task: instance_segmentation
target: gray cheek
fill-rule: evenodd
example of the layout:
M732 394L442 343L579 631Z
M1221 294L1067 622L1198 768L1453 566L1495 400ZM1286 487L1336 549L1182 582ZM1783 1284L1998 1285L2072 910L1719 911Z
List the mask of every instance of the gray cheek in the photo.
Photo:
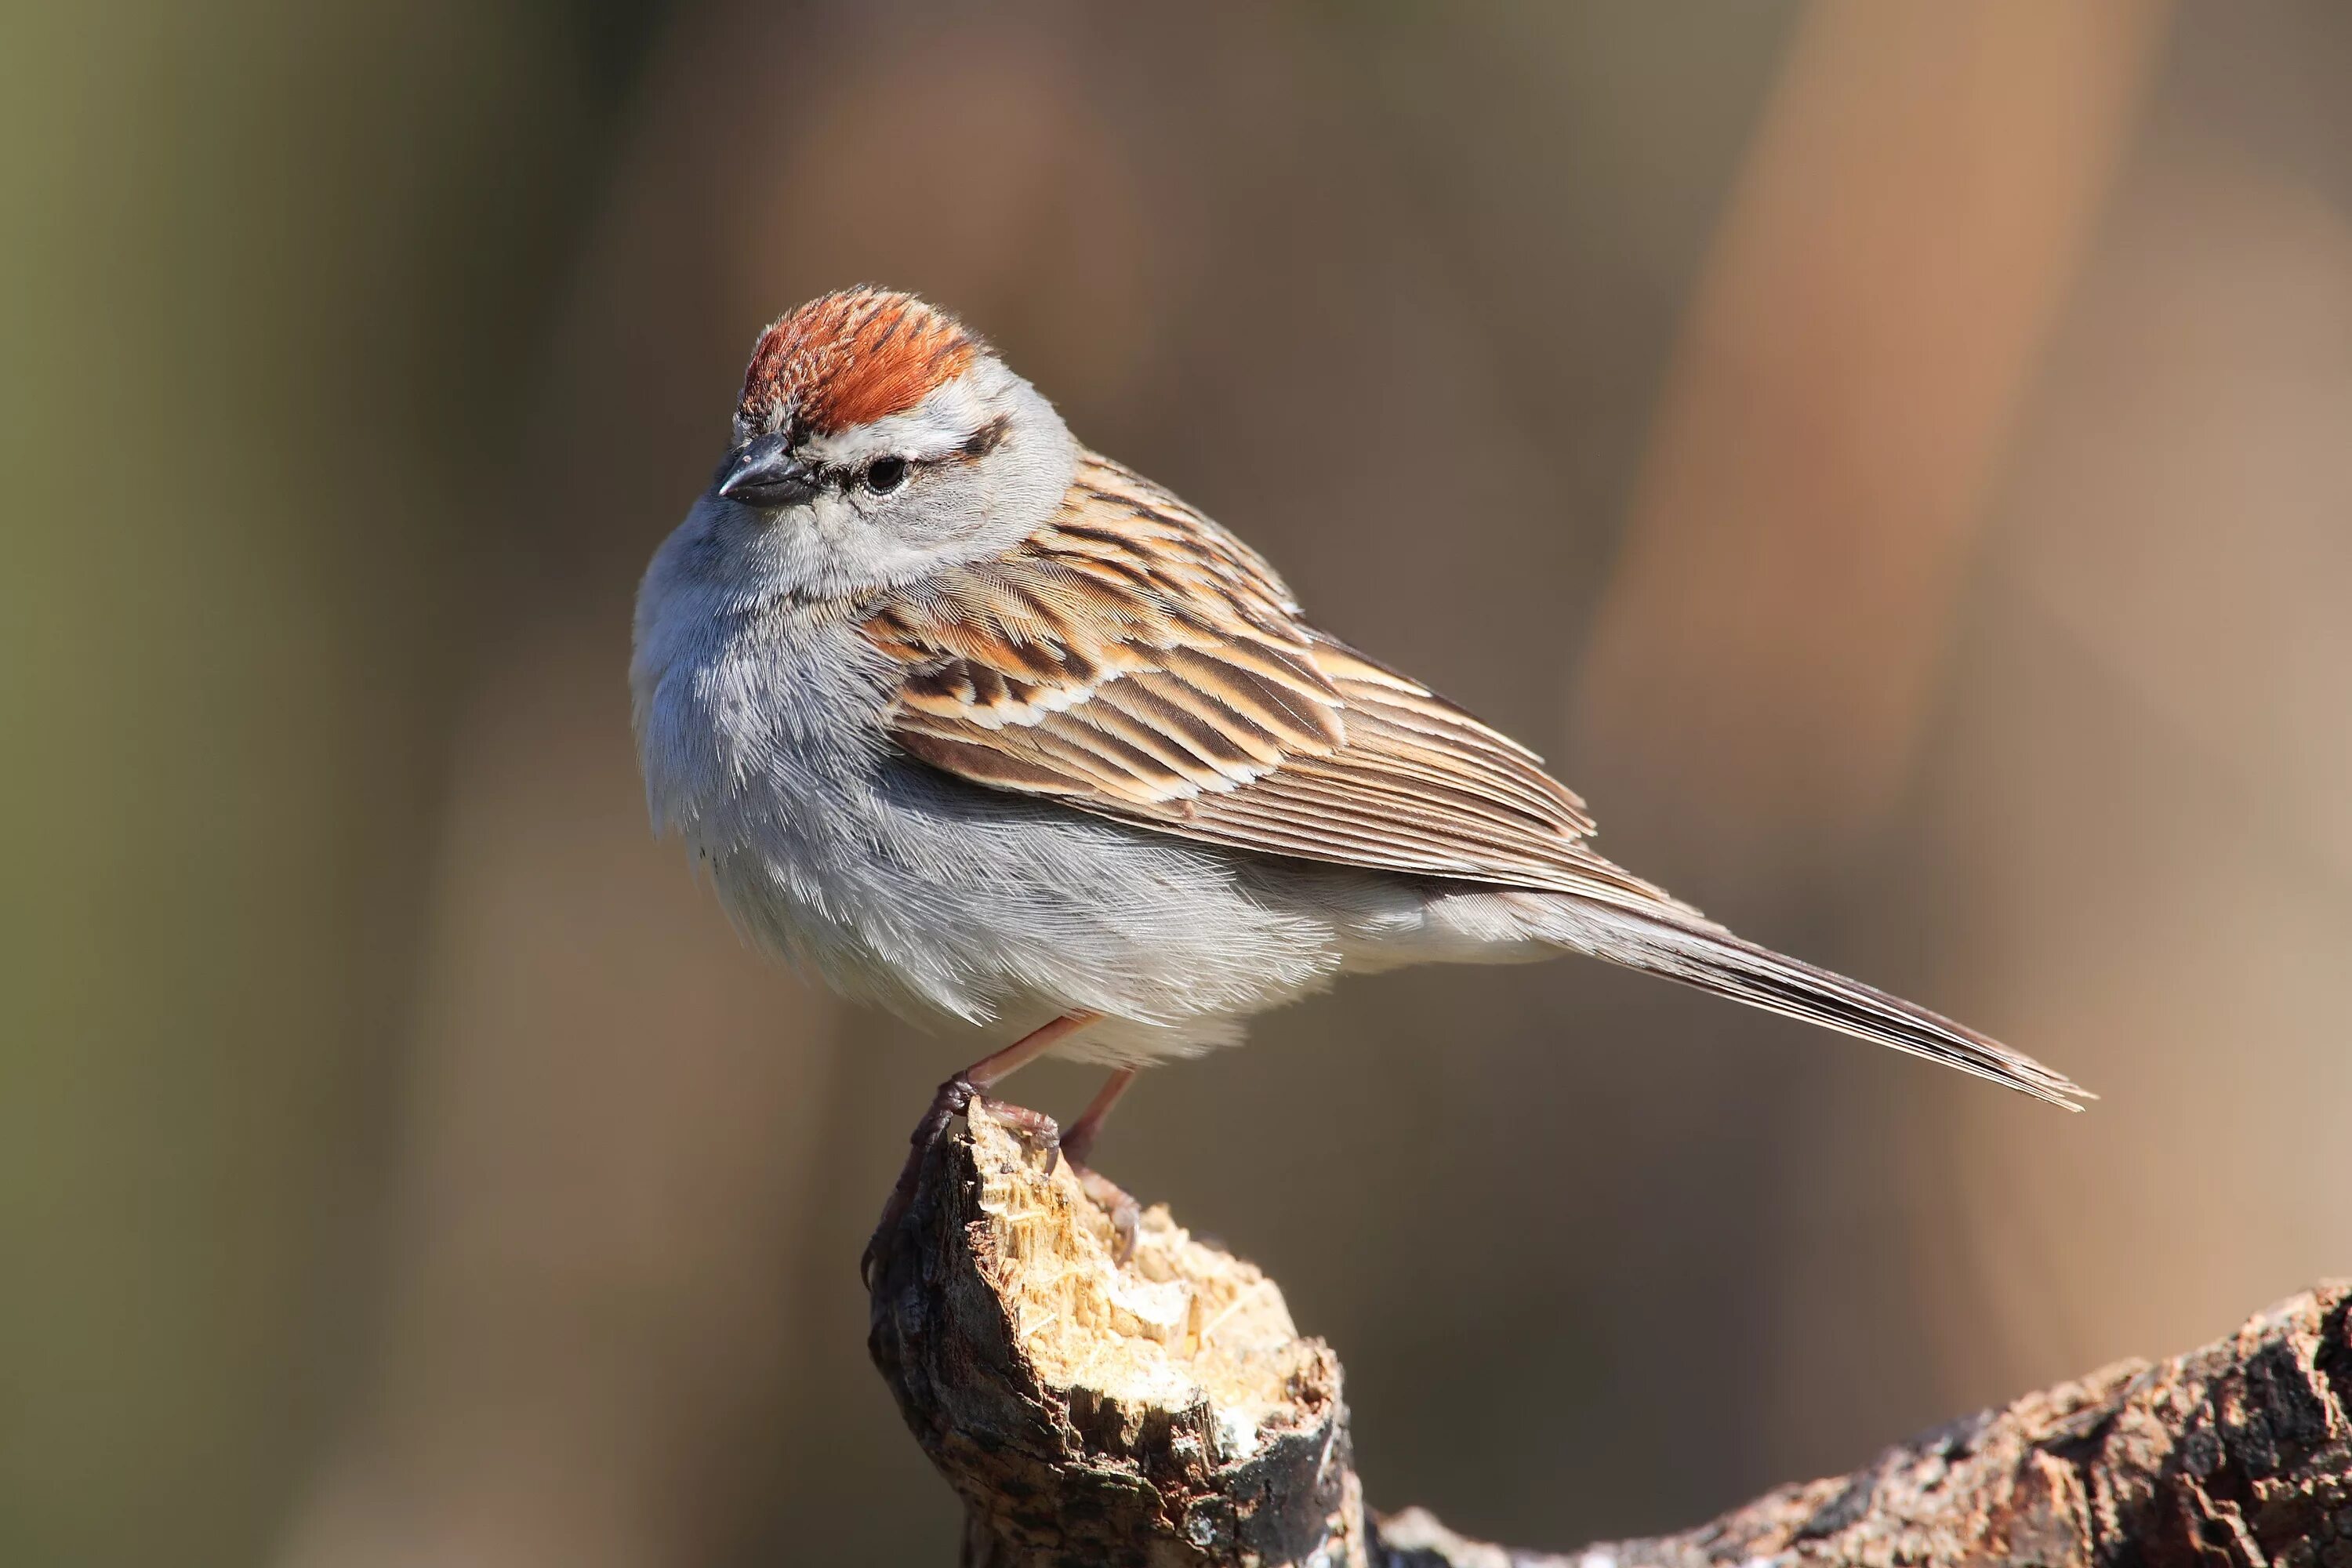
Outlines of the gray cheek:
M806 509L805 517L787 518L782 526L802 526L827 542L861 536L872 531L873 522L862 510L862 497L855 500L845 491L829 489L815 496Z
M985 494L976 474L964 466L935 470L910 483L902 492L890 498L879 522L900 539L914 544L944 544L966 535L985 514Z
M775 579L795 589L815 587L829 593L857 583L874 563L895 549L891 530L864 510L864 501L876 498L853 499L838 490L829 490L769 525L763 545Z
M819 496L814 503L814 527L820 540L853 559L946 542L968 529L973 505L972 488L958 476L940 474L921 478L886 496L856 487Z

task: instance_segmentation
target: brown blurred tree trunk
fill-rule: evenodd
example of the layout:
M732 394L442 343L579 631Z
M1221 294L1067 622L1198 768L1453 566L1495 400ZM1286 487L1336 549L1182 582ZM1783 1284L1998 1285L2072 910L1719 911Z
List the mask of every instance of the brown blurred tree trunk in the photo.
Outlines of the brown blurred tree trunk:
M1159 1206L1145 1215L1128 1261L1115 1263L1116 1233L1076 1176L979 1107L968 1134L953 1133L930 1151L918 1199L882 1247L873 1285L871 1351L919 1441L966 1503L965 1564L1328 1564L1483 1568L1685 1568L1796 1557L1808 1563L2156 1563L2342 1565L2352 1552L2352 1282L2323 1285L2253 1318L2231 1338L2159 1364L2128 1362L1959 1420L1895 1447L1853 1475L1785 1487L1695 1530L1667 1537L1596 1544L1560 1557L1464 1541L1418 1509L1382 1518L1368 1513L1353 1463L1339 1361L1326 1344L1297 1334L1276 1286L1251 1265L1191 1237Z
M2162 0L2101 0L2063 7L2011 0L1969 6L1819 0L1806 7L1690 308L1660 404L1617 568L1579 677L1580 752L1612 758L1643 787L1610 792L1631 803L1664 791L1679 836L1716 865L1783 871L1864 841L1904 782L2014 417L2131 128L2165 29Z

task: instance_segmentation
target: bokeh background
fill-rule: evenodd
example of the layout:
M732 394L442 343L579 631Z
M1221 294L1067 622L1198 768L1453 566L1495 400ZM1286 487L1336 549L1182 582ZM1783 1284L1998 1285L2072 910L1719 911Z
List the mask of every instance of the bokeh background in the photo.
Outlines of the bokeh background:
M866 1362L855 1260L916 1111L969 1048L836 1004L746 952L641 811L622 681L635 575L715 461L745 351L762 322L814 291L868 278L927 292L986 331L1088 437L1258 541L1322 620L1537 744L1595 803L1608 851L1749 932L1977 1021L2105 1094L2079 1119L1840 1039L1594 964L1397 974L1265 1020L1251 1048L1148 1077L1104 1150L1114 1174L1266 1265L1345 1359L1369 1486L1481 1534L1548 1546L1687 1524L1776 1481L1848 1468L1910 1430L2116 1357L2186 1349L2352 1257L2352 10L2330 0L1104 5L550 0L17 4L0 50L0 418L10 562L0 581L8 860L0 1013L0 1562L341 1568L946 1561L954 1516ZM1091 1084L1048 1065L1021 1097L1066 1115Z

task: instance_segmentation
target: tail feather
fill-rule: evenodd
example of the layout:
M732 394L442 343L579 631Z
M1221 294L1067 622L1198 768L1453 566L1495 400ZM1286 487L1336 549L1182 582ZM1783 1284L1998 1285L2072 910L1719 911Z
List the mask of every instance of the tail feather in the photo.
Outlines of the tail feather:
M2081 1110L2080 1101L2097 1098L2053 1068L1948 1018L1862 983L1748 942L1678 906L1635 907L1594 899L1548 899L1544 934L1580 951L1943 1064L2070 1110Z

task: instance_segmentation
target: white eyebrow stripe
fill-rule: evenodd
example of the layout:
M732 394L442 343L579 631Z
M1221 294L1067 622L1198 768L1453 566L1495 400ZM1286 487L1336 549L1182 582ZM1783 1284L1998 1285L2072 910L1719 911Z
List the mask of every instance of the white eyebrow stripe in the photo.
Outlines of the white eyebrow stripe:
M801 455L820 466L855 468L883 456L898 456L913 462L935 461L952 456L993 417L966 376L961 376L934 390L914 407L834 435L812 437L802 443Z

